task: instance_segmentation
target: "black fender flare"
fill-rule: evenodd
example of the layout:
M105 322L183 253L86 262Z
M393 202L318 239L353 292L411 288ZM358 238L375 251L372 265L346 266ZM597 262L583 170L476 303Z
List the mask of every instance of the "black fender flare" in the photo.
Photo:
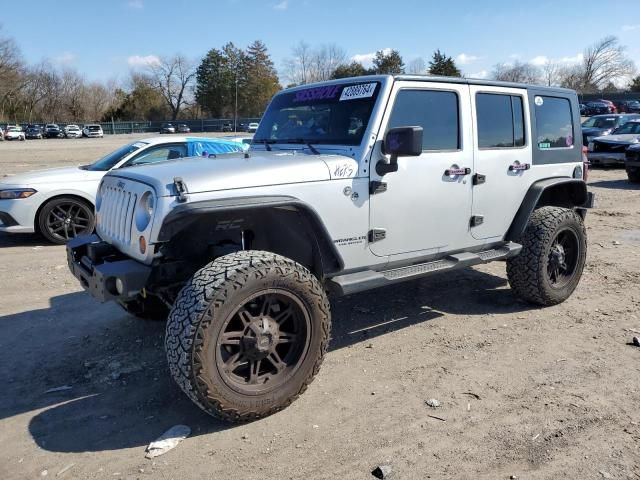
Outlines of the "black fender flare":
M565 177L556 177L539 180L531 185L524 198L505 237L505 241L517 241L520 236L524 231L533 212L538 206L545 205L578 208L586 208L591 200L591 197L587 189L586 183L581 179ZM551 194L554 191L562 192L562 195L556 196L555 200ZM547 197L546 202L542 197Z
M178 206L171 211L164 219L158 234L158 242L168 242L176 235L206 215L222 212L239 211L273 208L292 208L301 213L303 218L313 233L314 246L320 257L320 265L324 276L340 272L344 266L343 260L319 214L307 203L295 197L289 196L248 196L206 200L187 203Z

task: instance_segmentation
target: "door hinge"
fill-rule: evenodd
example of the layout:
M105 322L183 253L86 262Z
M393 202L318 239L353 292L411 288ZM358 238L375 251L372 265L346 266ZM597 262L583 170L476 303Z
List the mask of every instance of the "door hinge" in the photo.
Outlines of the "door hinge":
M372 181L371 180L370 185L369 193L372 195L385 192L387 191L387 184L386 182L376 181Z
M484 223L484 216L480 215L475 215L471 217L470 222L471 227L475 227L480 225Z
M181 177L174 177L173 181L176 193L178 203L183 203L187 201L188 197L188 191L187 187L185 183Z
M486 177L485 175L476 173L473 177L473 185L477 185L484 184L486 181Z
M374 229L370 230L368 235L368 239L370 243L376 242L382 240L386 238L386 230L384 229Z

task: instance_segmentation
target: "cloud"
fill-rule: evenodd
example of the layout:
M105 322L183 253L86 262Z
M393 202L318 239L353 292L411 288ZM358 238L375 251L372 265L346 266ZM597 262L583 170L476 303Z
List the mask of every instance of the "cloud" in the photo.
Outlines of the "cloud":
M478 72L472 73L469 76L469 78L482 79L486 79L488 76L488 72L487 70L483 70Z
M467 65L472 63L480 59L480 57L463 53L460 53L455 59L456 63L460 65Z
M559 59L558 58L558 62L566 65L575 65L581 63L584 59L584 55L581 53L579 53L572 57L563 57Z
M160 61L159 57L155 55L150 55L142 56L138 55L128 56L127 61L128 65L133 68L147 67L153 65L159 65Z
M351 57L351 61L361 63L365 67L371 67L377 52L371 52L369 53L361 54L357 54ZM385 48L381 51L387 56L392 50L391 48Z
M273 9L278 10L287 10L288 8L288 0L282 0L282 1L278 3L273 6Z
M144 8L144 5L143 0L129 0L126 4L128 8L140 10Z
M521 58L522 55L518 53L514 53L509 55L509 58L512 59L516 60Z
M77 57L75 54L67 51L59 55L52 58L52 62L55 64L60 65L68 65L74 62Z
M543 55L539 55L531 59L530 62L532 65L539 66L543 66L549 63L549 58Z
M638 30L640 29L640 24L636 24L632 25L624 25L620 28L623 32L627 32L631 31Z

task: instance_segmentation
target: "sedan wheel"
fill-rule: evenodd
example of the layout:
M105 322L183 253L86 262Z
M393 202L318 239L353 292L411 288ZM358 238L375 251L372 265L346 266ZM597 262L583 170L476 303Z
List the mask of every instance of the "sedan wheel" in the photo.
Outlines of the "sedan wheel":
M73 198L59 198L48 203L42 208L39 218L39 223L40 231L50 242L58 244L64 244L69 240L83 234L90 234L94 228L95 219L92 206L80 200Z

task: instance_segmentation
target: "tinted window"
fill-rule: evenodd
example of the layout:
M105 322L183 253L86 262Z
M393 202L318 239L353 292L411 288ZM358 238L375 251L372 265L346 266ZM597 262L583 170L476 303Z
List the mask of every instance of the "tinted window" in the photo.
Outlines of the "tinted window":
M629 122L619 127L611 133L615 135L626 134L636 134L640 133L640 122Z
M137 142L123 146L107 155L94 163L86 167L88 170L97 171L108 171L127 156L137 150L147 145L147 143L141 142Z
M565 148L573 146L574 140L573 133L572 114L569 100L564 98L541 96L537 96L535 100L535 104L537 136L537 144L540 149L557 148Z
M592 128L601 128L605 129L610 128L614 128L617 123L619 122L621 117L600 117L594 116L585 121L582 125L583 127Z
M521 97L508 95L480 93L476 95L476 102L478 137L478 148L507 148L520 147L525 144L524 129L523 102Z
M424 128L423 139L423 150L456 150L460 148L458 95L454 92L422 90L401 90L396 97L388 128L408 126L420 126Z

